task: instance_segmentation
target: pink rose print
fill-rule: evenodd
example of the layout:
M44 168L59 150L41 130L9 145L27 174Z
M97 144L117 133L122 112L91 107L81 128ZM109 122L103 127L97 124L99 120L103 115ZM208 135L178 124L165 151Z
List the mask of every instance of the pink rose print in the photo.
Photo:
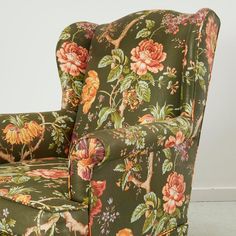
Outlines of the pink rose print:
M81 73L85 73L85 70L87 66L88 56L88 51L87 49L77 45L75 42L64 42L61 47L57 52L57 56L58 60L60 63L60 67L63 72L69 73L73 77L77 76Z
M163 195L163 199L166 203L163 205L164 209L164 211L170 214L174 213L176 209L176 207L178 207L182 206L183 202L185 201L185 197L184 193L186 188L186 184L184 181L184 176L180 174L177 174L177 172L172 172L168 177L166 185L163 187L162 191Z
M136 73L139 75L143 75L147 73L149 71L154 73L158 73L158 71L162 71L164 67L162 63L166 58L167 54L163 51L163 45L153 41L152 39L146 39L141 41L137 47L132 49L131 54L131 59L134 63L131 63L131 69Z

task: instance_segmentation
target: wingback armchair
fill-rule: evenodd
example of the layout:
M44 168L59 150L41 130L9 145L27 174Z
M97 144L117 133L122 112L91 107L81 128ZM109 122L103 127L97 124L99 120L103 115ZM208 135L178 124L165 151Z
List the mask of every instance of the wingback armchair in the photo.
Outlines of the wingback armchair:
M147 10L134 13L108 24L99 25L87 22L78 22L67 27L62 33L56 49L56 54L63 95L61 111L20 114L5 114L0 116L0 235L86 235L133 236L150 235L186 236L188 230L187 215L191 192L191 187L195 161L200 135L217 38L220 22L216 14L210 9L203 9L194 14L187 14L166 10Z

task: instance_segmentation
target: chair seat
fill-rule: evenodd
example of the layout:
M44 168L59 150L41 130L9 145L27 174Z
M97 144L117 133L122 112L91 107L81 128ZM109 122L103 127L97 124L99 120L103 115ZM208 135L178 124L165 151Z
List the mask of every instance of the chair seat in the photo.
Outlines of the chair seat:
M68 196L68 163L67 159L50 157L51 158L44 158L36 159L19 163L4 164L0 166L0 236L4 233L7 235L41 235L76 235L84 235L87 231L88 213L86 204L71 201Z

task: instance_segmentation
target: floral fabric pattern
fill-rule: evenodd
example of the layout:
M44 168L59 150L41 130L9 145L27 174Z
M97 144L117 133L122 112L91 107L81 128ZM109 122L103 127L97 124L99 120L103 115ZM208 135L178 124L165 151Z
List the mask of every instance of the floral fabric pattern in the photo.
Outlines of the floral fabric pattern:
M166 185L164 186L162 191L163 195L163 200L167 202L163 204L164 210L164 211L170 214L172 214L176 211L176 207L181 207L184 201L185 201L185 197L184 192L185 194L186 185L184 181L184 176L175 172L174 172L168 176Z
M62 71L68 73L72 76L74 77L79 75L80 73L84 73L87 66L88 55L88 51L87 49L77 45L75 42L64 42L61 47L57 52L58 61L60 62L60 67Z
M58 42L56 52L57 63L62 87L62 110L57 112L7 115L0 115L1 134L0 143L0 233L4 235L29 235L134 236L187 236L188 230L187 214L190 198L195 159L198 147L220 23L216 14L211 9L203 9L194 14L187 14L166 10L149 10L133 13L108 24L98 25L87 22L80 22L72 24L63 31Z
M33 139L38 137L42 134L43 130L43 128L35 121L26 122L22 125L23 127L17 122L18 120L13 118L12 121L12 123L8 125L4 128L3 132L6 136L5 135L5 140L12 145L17 144L28 144L33 141Z
M105 154L105 151L103 145L96 139L91 138L87 139L86 138L79 140L79 142L73 147L73 151L71 153L71 161L75 159L77 167L77 175L81 177L84 180L90 180L91 178L91 173L92 169L95 165L100 163L103 159Z
M63 157L67 158L70 143L70 139L75 119L75 113L73 112L63 110L61 111L49 112L7 115L0 115L0 163L23 161L23 160L53 156Z
M131 60L135 62L131 64L131 70L138 74L139 76L144 75L149 71L154 73L158 73L158 71L162 71L164 68L163 64L160 62L163 62L166 58L166 54L163 50L163 45L153 41L152 39L148 40L145 40L141 41L137 47L132 49L131 52Z
M66 27L63 31L57 45L56 55L63 94L62 99L62 108L60 111L22 114L9 114L0 115L0 163L12 162L45 157L55 156L67 158L69 149L72 130L74 127L76 113L80 102L80 96L84 80L84 74L87 66L89 55L89 49L94 30L96 29L96 24L85 22L78 22Z
M55 158L51 157L10 164L4 164L0 166L0 171L1 175L0 180L0 199L1 203L0 208L0 232L4 235L22 235L26 236L35 235L72 235L76 234L83 235L87 235L88 231L87 220L87 205L84 203L77 203L69 200L68 193L68 161L64 158ZM24 211L24 215L20 213Z
M206 42L206 54L208 61L209 67L210 65L210 70L212 70L213 61L214 57L215 48L216 48L217 37L218 27L216 23L215 22L213 17L209 17L206 28L206 35L207 35L205 40Z
M143 11L129 15L109 24L97 26L91 45L90 52L91 58L85 73L86 83L82 92L82 100L78 112L69 155L70 161L70 196L75 201L81 202L88 198L90 199L90 215L89 226L91 235L174 235L183 236L187 235L187 212L190 199L193 171L200 135L212 65L219 27L219 20L215 13L208 9L203 9L194 14L186 14L170 11ZM94 202L94 194L93 190L94 182L104 183L101 193L97 195L98 200Z
M99 87L99 79L97 74L96 71L91 70L91 71L88 72L88 76L85 80L85 85L83 86L81 98L81 104L83 104L83 113L87 114L90 108L96 97L96 94Z
M94 32L97 25L93 23L87 22L78 22L71 25L65 28L61 34L58 44L57 43L56 53L58 69L61 82L62 90L62 109L72 110L77 112L78 106L80 102L80 97L84 82L84 76L87 66L89 58L89 51L91 40L93 37Z

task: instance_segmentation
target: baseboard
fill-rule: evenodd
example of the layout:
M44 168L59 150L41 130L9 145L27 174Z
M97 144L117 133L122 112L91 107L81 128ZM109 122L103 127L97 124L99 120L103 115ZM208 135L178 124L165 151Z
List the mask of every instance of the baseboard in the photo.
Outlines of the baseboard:
M191 201L199 202L200 201L236 201L236 187L215 187L211 188L193 188L191 197Z

